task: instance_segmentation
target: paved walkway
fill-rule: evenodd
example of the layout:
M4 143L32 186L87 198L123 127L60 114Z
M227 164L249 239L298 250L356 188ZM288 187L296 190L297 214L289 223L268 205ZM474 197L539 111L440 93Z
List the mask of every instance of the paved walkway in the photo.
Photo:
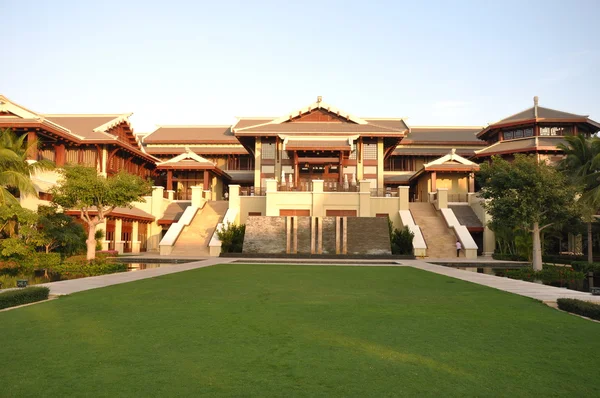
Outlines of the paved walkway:
M516 294L536 299L545 302L555 302L559 298L572 298L600 303L600 296L594 296L588 293L571 290L523 281L457 269L449 267L431 264L417 260L411 260L409 261L402 261L402 263L416 268L470 282Z
M408 266L497 289L547 302L555 302L559 298L573 298L600 303L600 296L594 296L589 293L581 292L489 275L443 266L428 263L422 260L353 260L304 259L292 261L299 264L356 266ZM252 262L263 261L269 263L284 263L289 264L291 259L251 259L229 258L207 258L207 259L181 264L174 264L166 267L154 268L139 271L113 274L48 283L41 285L49 287L51 295L64 295L92 289L140 280L219 264L237 262ZM453 258L446 261L472 263L472 260L460 259ZM481 262L493 264L494 260L482 258ZM149 256L143 256L147 259L153 258L160 259L160 256ZM444 258L434 260L445 262Z
M163 267L146 269L138 271L126 272L76 279L54 282L38 285L41 286L46 286L50 288L50 295L65 295L87 290L89 290L119 284L180 272L224 263L228 263L236 259L231 259L214 257L204 260L180 264L175 264ZM174 259L170 256L169 259Z

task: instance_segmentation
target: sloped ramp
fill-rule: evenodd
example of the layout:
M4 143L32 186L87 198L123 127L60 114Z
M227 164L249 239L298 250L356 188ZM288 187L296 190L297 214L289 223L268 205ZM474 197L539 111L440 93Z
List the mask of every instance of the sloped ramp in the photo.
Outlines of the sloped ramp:
M469 229L483 229L484 226L471 207L466 205L447 205L454 213L456 217L460 224L465 226Z
M171 253L172 255L187 256L209 256L210 253L208 245L218 223L221 222L229 206L229 202L225 201L211 201L206 203L203 209L197 213L191 223L184 228L176 242Z

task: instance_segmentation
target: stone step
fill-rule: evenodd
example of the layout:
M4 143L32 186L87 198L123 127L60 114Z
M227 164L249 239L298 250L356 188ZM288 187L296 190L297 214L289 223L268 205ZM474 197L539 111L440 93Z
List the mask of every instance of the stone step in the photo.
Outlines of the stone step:
M221 222L228 208L228 202L224 201L212 201L206 203L203 209L196 214L190 225L185 227L173 248L172 255L183 255L206 256L210 255L208 245L212 237L218 223Z
M427 258L449 258L456 257L456 238L453 232L447 226L442 216L437 212L432 204L428 203L410 203L409 208L416 224L420 227L427 246Z

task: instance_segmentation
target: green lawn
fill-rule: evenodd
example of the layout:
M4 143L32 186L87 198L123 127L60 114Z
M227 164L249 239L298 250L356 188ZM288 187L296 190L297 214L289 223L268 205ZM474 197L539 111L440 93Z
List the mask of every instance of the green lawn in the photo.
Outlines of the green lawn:
M76 294L46 303L0 313L0 396L108 396L339 396L372 397L397 396L600 396L598 377L600 373L600 325L549 308L536 301L411 268L395 267L339 267L268 265L220 265Z

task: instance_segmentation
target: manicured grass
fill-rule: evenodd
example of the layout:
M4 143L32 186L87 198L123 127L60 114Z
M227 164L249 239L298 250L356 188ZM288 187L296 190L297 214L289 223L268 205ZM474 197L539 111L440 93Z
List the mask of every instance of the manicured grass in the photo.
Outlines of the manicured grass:
M600 396L599 375L600 325L551 309L533 300L410 268L398 267L326 267L274 265L220 265L76 294L46 303L0 313L0 396L260 396L357 396Z

